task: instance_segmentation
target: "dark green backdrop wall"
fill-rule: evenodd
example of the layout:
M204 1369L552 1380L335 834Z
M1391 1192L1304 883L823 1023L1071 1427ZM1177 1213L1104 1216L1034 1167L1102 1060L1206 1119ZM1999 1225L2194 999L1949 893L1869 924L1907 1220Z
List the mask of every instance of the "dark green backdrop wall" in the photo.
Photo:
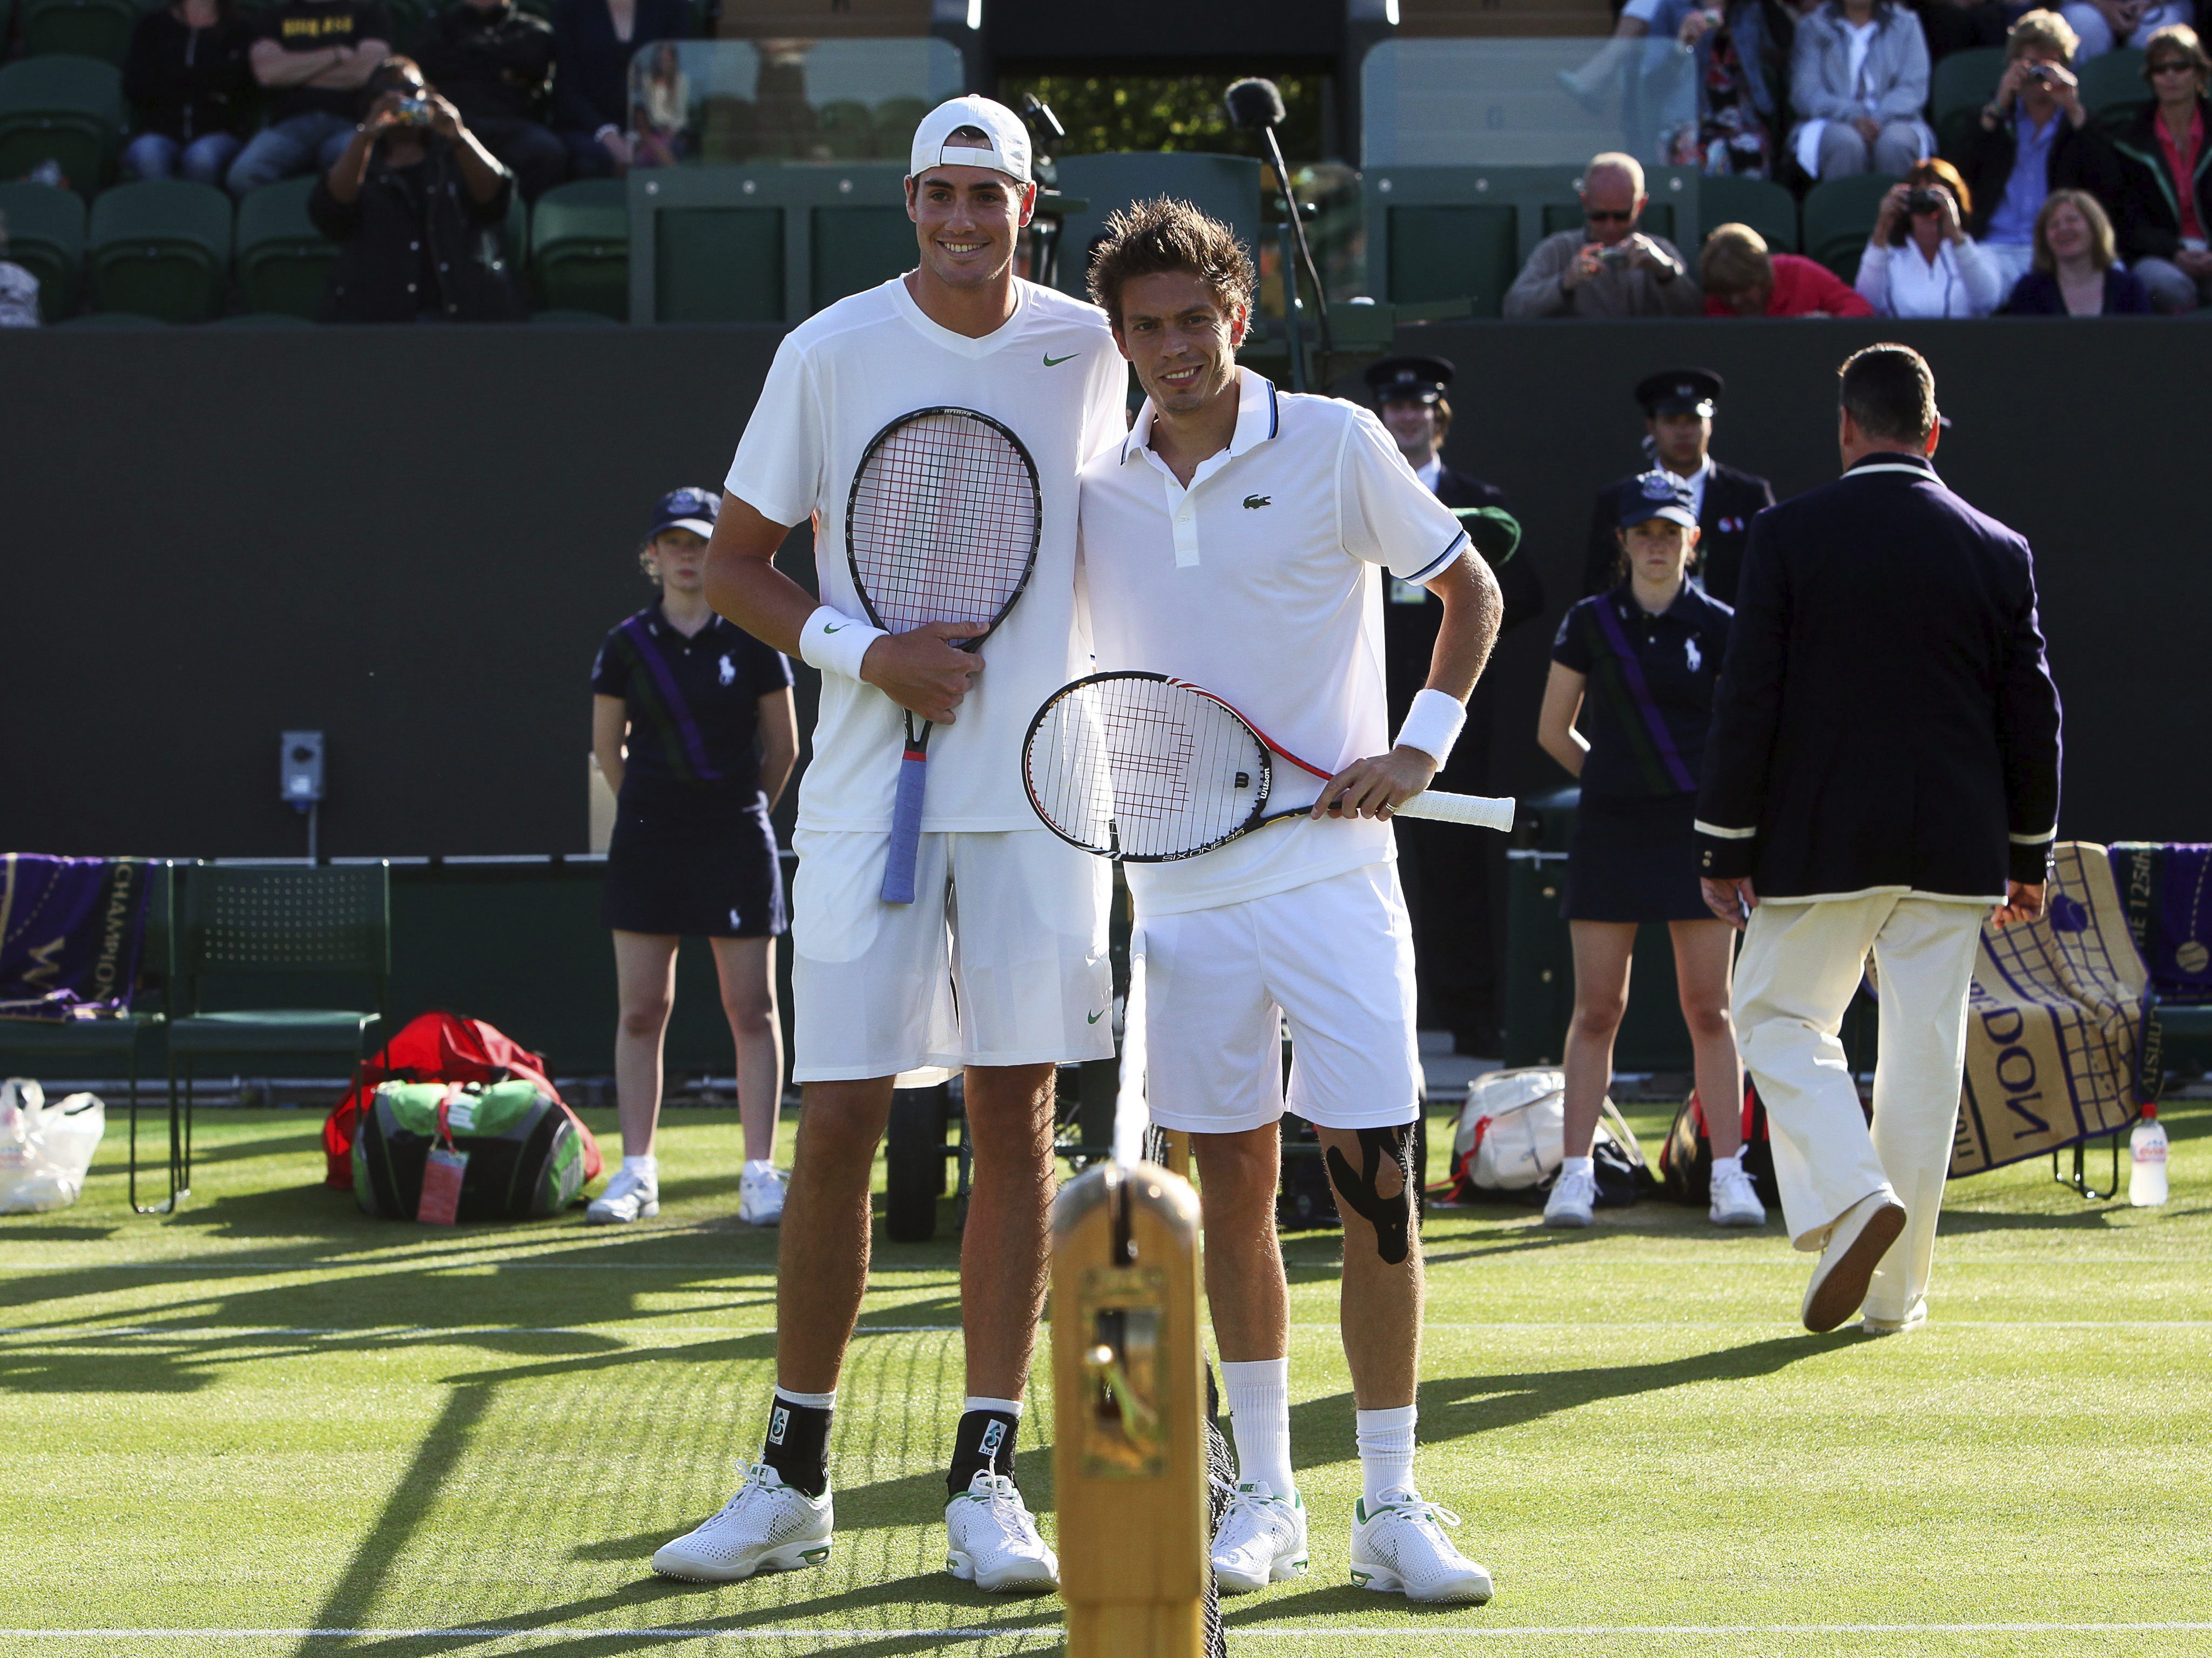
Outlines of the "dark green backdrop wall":
M0 683L0 844L26 849L234 856L298 853L304 826L276 798L276 732L319 727L331 742L323 847L338 854L498 853L584 848L588 664L602 632L648 596L632 556L653 498L677 483L719 482L777 342L770 328L669 328L54 332L0 338L0 513L8 668ZM2053 659L2067 708L2066 835L2191 840L2212 835L2212 788L2203 763L2212 702L2202 639L2212 598L2200 462L2212 329L2186 322L1941 324L1899 329L1836 323L1456 325L1411 331L1404 340L1459 364L1449 459L1510 491L1553 604L1500 648L1501 786L1528 793L1560 781L1530 740L1552 620L1575 593L1592 487L1636 465L1640 423L1629 388L1655 367L1702 362L1728 376L1716 452L1796 493L1834 475L1832 371L1855 345L1897 331L1929 352L1953 428L1938 463L1956 488L2035 540Z

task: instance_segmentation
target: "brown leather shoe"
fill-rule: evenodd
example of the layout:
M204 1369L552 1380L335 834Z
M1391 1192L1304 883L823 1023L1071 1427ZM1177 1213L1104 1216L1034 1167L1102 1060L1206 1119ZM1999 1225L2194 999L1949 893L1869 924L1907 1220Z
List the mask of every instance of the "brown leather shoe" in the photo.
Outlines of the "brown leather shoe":
M1860 1200L1838 1218L1808 1283L1802 1307L1803 1325L1812 1333L1826 1333L1844 1323L1863 1307L1874 1271L1905 1228L1907 1212L1893 1195L1878 1193Z

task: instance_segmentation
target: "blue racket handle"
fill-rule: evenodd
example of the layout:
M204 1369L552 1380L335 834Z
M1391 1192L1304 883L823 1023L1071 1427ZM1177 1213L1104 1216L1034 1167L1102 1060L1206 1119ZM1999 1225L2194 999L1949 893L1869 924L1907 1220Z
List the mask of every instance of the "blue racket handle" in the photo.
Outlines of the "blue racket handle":
M906 749L899 773L884 878L879 896L884 902L903 904L915 902L918 853L927 774L926 752L911 743Z

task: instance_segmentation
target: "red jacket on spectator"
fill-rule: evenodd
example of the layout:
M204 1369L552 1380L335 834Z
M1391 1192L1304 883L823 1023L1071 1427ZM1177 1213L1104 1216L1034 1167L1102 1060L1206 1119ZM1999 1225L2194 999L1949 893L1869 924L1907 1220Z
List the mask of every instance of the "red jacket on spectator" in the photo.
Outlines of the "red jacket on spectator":
M1820 315L1836 317L1863 317L1874 315L1873 307L1851 287L1813 258L1777 252L1771 255L1774 279L1765 315L1771 317L1801 317ZM1738 313L1720 300L1708 295L1705 309L1708 317L1732 317Z

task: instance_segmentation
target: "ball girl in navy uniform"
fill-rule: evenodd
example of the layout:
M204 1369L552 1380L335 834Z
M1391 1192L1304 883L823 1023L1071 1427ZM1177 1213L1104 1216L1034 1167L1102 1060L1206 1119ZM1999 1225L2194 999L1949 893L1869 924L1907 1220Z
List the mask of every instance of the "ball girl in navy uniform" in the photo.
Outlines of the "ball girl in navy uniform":
M1547 1226L1589 1226L1596 1190L1589 1158L1601 1102L1611 1083L1613 1042L1626 1005L1638 924L1665 921L1672 936L1681 1008L1692 1037L1699 1097L1707 1102L1741 1101L1741 1068L1729 1010L1733 932L1704 905L1692 827L1704 744L1733 611L1687 581L1700 531L1686 494L1670 475L1655 470L1620 492L1620 580L1571 609L1559 627L1539 721L1538 743L1583 785L1564 891L1575 968L1575 1009L1565 1052L1566 1161L1546 1205ZM1710 1218L1718 1225L1762 1225L1766 1216L1741 1165L1738 1113L1723 1108L1707 1113L1714 1153ZM1576 730L1577 715L1587 710L1588 738Z
M617 1107L624 1153L621 1169L586 1214L594 1223L630 1222L658 1212L658 1169L653 1149L662 1092L662 1054L680 938L702 936L710 942L737 1052L736 1072L744 1145L739 1219L765 1226L781 1219L784 1185L771 1160L785 1058L775 1000L774 939L787 929L783 886L769 812L791 774L798 749L788 660L710 610L703 592L704 557L720 499L705 489L683 489L662 500L640 561L661 597L608 634L593 667L593 751L619 803L605 874L605 920L613 931L620 1007L616 1047Z

